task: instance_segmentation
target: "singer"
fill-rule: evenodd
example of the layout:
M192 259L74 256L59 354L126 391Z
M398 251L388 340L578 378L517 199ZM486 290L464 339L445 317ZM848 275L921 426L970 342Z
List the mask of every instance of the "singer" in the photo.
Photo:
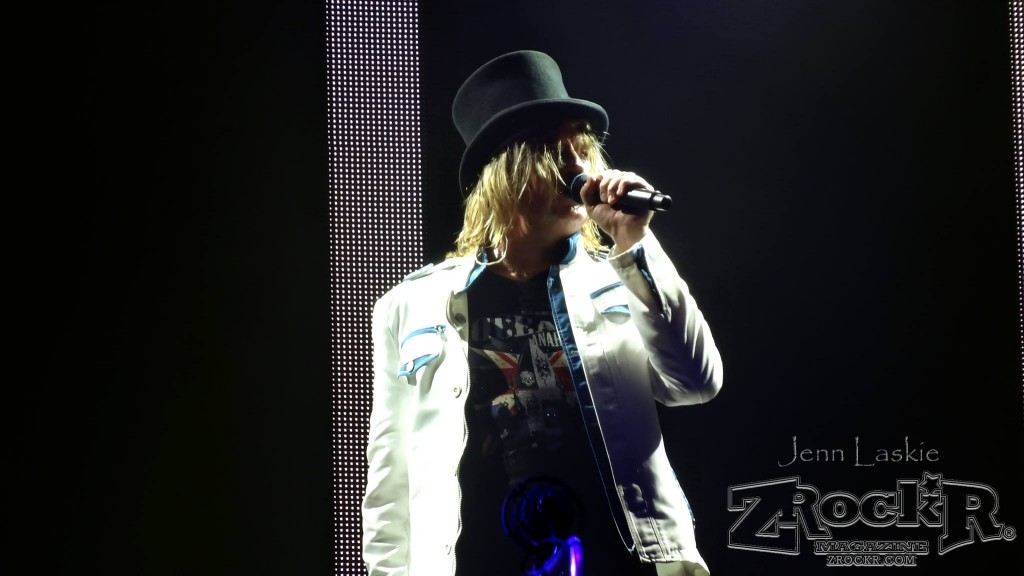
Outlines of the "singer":
M502 500L511 487L535 477L556 478L580 498L583 573L589 576L646 574L706 575L709 571L697 549L690 509L665 454L655 401L671 406L703 403L716 395L722 385L722 364L709 327L687 287L650 230L652 211L616 209L628 191L653 188L637 174L608 168L601 143L609 123L605 110L595 103L568 97L557 63L541 52L523 51L502 55L481 66L464 83L453 100L453 119L466 144L459 172L465 201L464 225L447 260L412 273L376 303L372 315L374 386L368 448L368 480L363 505L363 553L370 576L521 575L539 564L501 531ZM581 173L589 175L575 202L567 192L567 184Z

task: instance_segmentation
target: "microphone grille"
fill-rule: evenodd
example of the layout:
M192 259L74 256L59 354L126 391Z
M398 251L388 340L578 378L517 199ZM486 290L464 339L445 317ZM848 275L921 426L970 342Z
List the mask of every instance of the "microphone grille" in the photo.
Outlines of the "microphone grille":
M581 204L583 203L580 194L583 187L588 180L588 176L584 173L580 173L573 178L568 187L567 190L568 195L576 202Z

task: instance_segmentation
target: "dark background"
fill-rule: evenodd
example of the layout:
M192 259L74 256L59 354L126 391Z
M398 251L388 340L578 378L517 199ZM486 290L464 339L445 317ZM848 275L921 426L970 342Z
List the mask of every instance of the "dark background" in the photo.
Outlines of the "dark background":
M726 487L796 475L822 492L895 490L897 480L942 472L943 477L990 484L1001 496L997 519L1016 527L1021 514L1020 486L1021 410L1018 296L1006 5L957 2L664 2L508 3L500 7L469 1L426 4L421 14L426 194L451 200L427 205L428 253L438 258L457 232L456 162L449 160L462 142L450 122L448 105L463 79L487 58L524 47L548 52L560 63L570 95L599 102L610 112L608 149L616 167L635 171L678 200L670 213L656 216L652 227L671 254L707 317L725 362L723 393L706 406L660 410L667 450L696 513L699 545L714 574L823 573L826 559L812 555L807 543L798 558L726 548L728 531L740 514L726 511ZM1022 562L1019 542L980 543L939 557L934 548L940 529L833 530L834 538L914 538L932 541L932 554L919 560L918 574L956 573L984 562ZM935 448L940 460L855 466L854 445L859 437L861 465L873 463L877 449ZM795 435L800 448L842 449L844 460L788 463Z
M26 28L24 75L8 83L10 92L25 95L25 105L9 107L9 119L24 123L25 164L12 163L28 182L9 189L18 207L7 214L19 230L11 245L19 266L7 278L15 286L16 352L10 359L27 381L8 375L7 385L28 392L26 401L6 404L19 426L14 444L16 463L5 468L18 485L6 494L16 513L4 521L14 539L5 545L4 573L45 574L333 574L331 444L330 299L327 173L326 21L323 1L149 3L103 2L47 7L8 24Z
M999 520L1021 526L1021 431L1020 344L1006 6L999 2L777 2L681 3L537 2L430 2L421 9L424 159L430 258L440 257L458 227L454 177L461 145L447 114L459 82L482 61L507 49L546 50L562 64L570 94L600 102L612 116L608 147L617 166L636 170L678 202L653 225L705 310L725 359L725 389L707 406L662 411L666 443L696 512L701 549L716 574L823 573L823 561L806 551L799 559L727 549L726 486L797 474L823 491L892 490L897 478L920 477L922 464L892 464L854 469L847 460L780 467L796 434L802 447L829 448L899 447L905 436L938 450L942 459L928 471L992 485L1000 494ZM330 457L330 326L324 4L319 1L137 4L111 2L10 18L26 39L11 56L9 121L15 128L8 220L13 317L7 385L18 393L7 405L14 424L8 470L12 563L24 573L99 572L118 574L330 574L333 570ZM1020 560L1019 543L990 542L923 558L915 574L941 574ZM935 540L936 529L897 535Z

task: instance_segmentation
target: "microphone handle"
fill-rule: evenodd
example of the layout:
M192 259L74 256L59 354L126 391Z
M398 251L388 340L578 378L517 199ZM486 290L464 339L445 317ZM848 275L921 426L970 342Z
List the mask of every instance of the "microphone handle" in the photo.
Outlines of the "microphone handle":
M670 196L651 190L638 189L636 190L628 190L623 196L619 197L613 208L629 212L636 211L650 210L655 211L666 211L672 206L672 200Z
M633 189L626 192L623 196L619 197L617 201L612 207L615 209L630 213L648 211L667 211L672 206L672 197L653 190ZM583 203L580 193L588 179L587 175L581 173L574 177L567 189L568 194L577 203Z

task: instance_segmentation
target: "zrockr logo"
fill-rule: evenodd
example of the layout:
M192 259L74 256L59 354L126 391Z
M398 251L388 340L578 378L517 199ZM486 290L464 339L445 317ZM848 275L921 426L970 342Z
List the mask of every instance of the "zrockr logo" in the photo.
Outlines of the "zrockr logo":
M927 555L932 548L929 540L842 540L833 538L833 529L847 528L858 523L871 528L927 528L942 529L935 540L935 548L940 556L958 548L980 541L1015 540L1016 530L995 517L999 507L999 494L988 484L949 479L925 471L920 479L897 479L895 490L877 490L858 496L846 491L834 491L822 495L816 486L802 483L799 476L728 486L728 511L741 514L729 529L728 548L797 556L801 549L801 537L813 543L813 554L825 557L828 566L916 566L918 557Z

